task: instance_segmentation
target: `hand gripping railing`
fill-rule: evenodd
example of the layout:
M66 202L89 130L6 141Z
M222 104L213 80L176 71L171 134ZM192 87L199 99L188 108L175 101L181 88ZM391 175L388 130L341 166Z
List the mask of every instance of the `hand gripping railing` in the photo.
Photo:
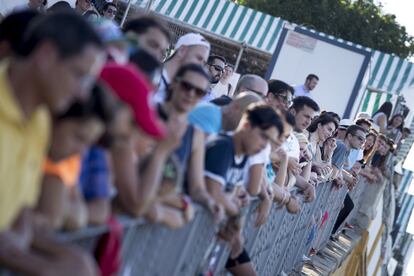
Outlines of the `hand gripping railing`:
M218 275L225 274L224 266L230 252L230 248L227 244L216 237L218 226L214 224L209 213L200 206L196 206L196 214L194 220L181 229L172 230L162 226L150 224L141 219L135 220L125 217L119 219L124 228L124 232L122 248L123 263L120 275L199 275L209 270ZM284 207L280 208L274 204L267 222L259 228L255 227L256 211L259 201L255 199L248 208L243 233L246 241L245 246L251 258L258 275L278 275L283 271L287 273L301 268L303 256L308 254L311 247L320 249L328 242L332 229L347 193L347 188L335 189L331 183L318 183L316 190L316 199L309 203L304 202L300 193L295 190L291 192L296 195L302 206L301 211L297 214L289 214ZM92 252L100 235L107 231L107 227L95 227L69 233L59 233L61 241L75 243ZM353 201L357 203L365 180L361 179L354 190L350 194ZM308 241L311 230L311 221L316 221L318 228L318 235L312 243ZM322 215L328 210L330 216L321 227Z

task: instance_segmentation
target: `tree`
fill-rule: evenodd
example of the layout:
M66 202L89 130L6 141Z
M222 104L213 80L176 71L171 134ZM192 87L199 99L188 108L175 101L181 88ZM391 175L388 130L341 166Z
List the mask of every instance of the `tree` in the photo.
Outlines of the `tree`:
M289 21L295 23L359 44L404 58L411 57L414 53L414 38L407 33L405 27L397 24L395 15L383 13L381 4L376 4L371 0L239 0L238 3Z

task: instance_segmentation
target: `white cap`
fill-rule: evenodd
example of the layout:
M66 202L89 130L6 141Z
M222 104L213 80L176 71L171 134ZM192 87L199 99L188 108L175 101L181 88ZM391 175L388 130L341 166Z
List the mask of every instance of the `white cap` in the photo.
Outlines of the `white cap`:
M353 124L353 121L350 119L342 119L339 123L339 127L348 127Z
M361 119L367 119L367 120L371 119L371 116L366 112L359 112L356 118L356 120Z
M209 51L210 49L210 43L201 35L197 33L189 33L180 37L175 45L175 50L179 49L182 46L192 46L197 45L204 46L208 48Z

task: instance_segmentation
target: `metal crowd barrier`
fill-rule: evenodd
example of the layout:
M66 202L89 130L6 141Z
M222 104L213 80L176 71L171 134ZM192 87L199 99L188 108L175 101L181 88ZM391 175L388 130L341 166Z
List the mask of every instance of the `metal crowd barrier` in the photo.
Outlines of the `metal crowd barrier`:
M200 206L196 206L196 214L194 220L181 229L174 230L161 226L147 223L141 219L132 219L125 217L118 217L124 228L122 247L123 264L119 275L149 275L204 275L209 272L219 275L226 275L225 264L230 252L229 246L223 241L216 237L218 226L214 224L209 213ZM310 203L305 203L300 193L296 190L292 191L297 197L301 203L301 211L297 214L289 214L285 209L273 204L272 209L267 222L259 228L255 227L256 216L255 212L259 203L257 199L252 202L247 212L245 225L243 233L246 240L245 247L250 256L258 275L279 275L283 272L288 274L293 271L300 271L303 264L303 257L308 255L311 247L321 249L329 240L335 222L343 203L344 198L348 191L345 187L338 189L334 188L330 182L318 184L316 188L316 199ZM65 242L78 244L92 253L100 236L108 231L106 227L95 227L73 232L59 234L60 239ZM361 178L354 190L348 193L356 204L367 181ZM318 233L314 240L309 243L309 237L312 230L311 221L315 221L318 227ZM325 211L329 211L329 217L321 227L322 215Z

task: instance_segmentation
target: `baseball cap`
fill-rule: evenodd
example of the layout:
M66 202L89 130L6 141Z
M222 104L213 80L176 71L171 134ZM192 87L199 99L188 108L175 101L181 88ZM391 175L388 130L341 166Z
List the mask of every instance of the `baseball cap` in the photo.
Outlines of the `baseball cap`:
M180 37L175 45L175 50L179 49L182 46L191 46L198 45L207 47L210 51L210 43L201 35L197 33L188 33Z
M146 79L143 73L139 71L139 69L132 64L122 65L114 63L108 63L103 69L100 77L114 92L118 96L120 100L127 104L132 110L137 124L143 131L155 138L162 138L165 134L164 126L159 119L156 111L150 104L151 93L153 88Z
M361 112L359 113L358 114L356 120L361 119L365 119L370 120L371 118L371 116L366 112Z
M351 119L342 119L339 123L339 128L342 129L347 128L354 123L353 122Z
M128 41L118 26L113 22L107 19L103 18L98 18L100 19L92 20L92 26L104 43L110 43L119 42L123 43L128 44Z
M220 132L222 121L222 113L220 107L214 104L205 102L207 103L200 103L188 114L188 119L189 123L198 127L206 133L209 134L215 134Z

